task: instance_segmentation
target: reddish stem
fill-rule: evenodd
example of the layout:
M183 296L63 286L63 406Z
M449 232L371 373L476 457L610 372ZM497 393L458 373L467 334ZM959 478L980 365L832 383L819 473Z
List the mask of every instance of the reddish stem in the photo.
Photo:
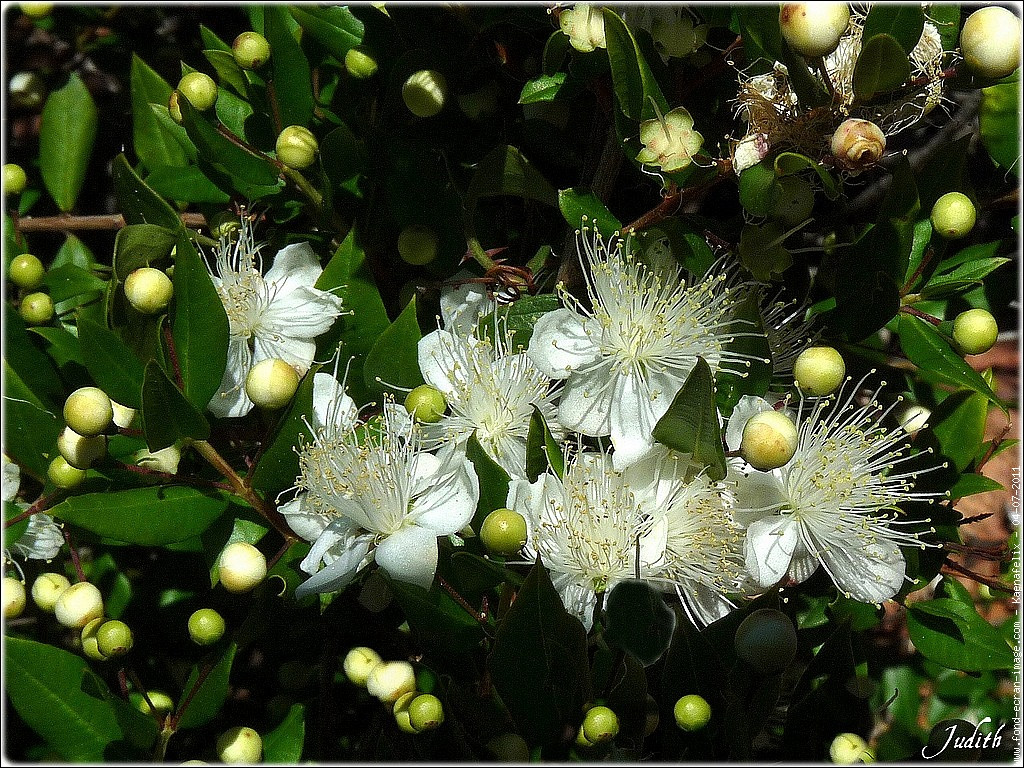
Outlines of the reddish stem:
M923 312L911 306L904 306L900 308L902 312L912 315L932 324L932 325L939 326L942 322L941 320L929 314Z
M165 340L175 377L176 384L179 390L184 390L184 385L178 358L172 332L169 327L164 326L163 330Z
M903 287L900 292L901 297L908 294L921 276L935 255L935 250L929 246L925 252L923 257L914 272Z
M29 518L34 515L47 509L65 494L61 491L57 491L49 496L42 496L35 501L30 507L15 517L5 521L4 526L5 529L22 521Z
M83 582L87 581L81 562L80 558L76 549L72 542L70 534L66 527L62 527L62 532L64 539L68 546L71 557L76 573L79 582Z

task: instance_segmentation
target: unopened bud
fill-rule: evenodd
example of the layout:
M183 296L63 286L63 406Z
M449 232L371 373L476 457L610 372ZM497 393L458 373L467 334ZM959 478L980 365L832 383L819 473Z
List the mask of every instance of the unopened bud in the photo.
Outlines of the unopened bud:
M859 172L877 163L883 156L886 145L885 135L877 125L867 120L852 118L843 122L834 133L831 142L831 150L838 167L854 173Z

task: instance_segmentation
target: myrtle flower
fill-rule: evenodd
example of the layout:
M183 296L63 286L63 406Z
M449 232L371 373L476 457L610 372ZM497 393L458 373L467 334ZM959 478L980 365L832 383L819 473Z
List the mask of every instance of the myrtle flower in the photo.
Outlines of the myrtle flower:
M312 363L315 353L315 338L327 331L342 312L342 299L314 286L323 271L309 243L298 243L286 246L277 253L269 271L262 275L261 245L256 243L251 226L243 216L242 226L233 244L223 238L215 251L215 268L210 271L229 320L230 333L227 364L220 387L209 403L209 410L218 417L236 417L246 415L254 407L245 391L246 378L253 365L265 359L282 359L303 375Z
M41 513L30 515L27 528L9 548L26 559L53 560L65 542L60 528L51 516ZM26 510L29 506L14 501L20 488L20 468L4 454L2 458L2 497L4 502L15 503Z
M884 410L874 397L865 406L854 403L859 384L834 404L831 397L816 399L808 414L802 400L797 413L799 438L795 456L781 468L763 473L745 465L733 473L735 499L732 516L746 528L746 567L754 581L766 588L786 577L800 583L822 566L842 593L861 602L879 603L894 596L904 584L906 563L899 546L923 546L919 533L905 530L897 504L908 501L933 501L935 494L914 492L910 490L919 472L898 468L916 457L905 454L910 442L901 427L889 432L879 423L896 405ZM746 420L757 411L771 409L769 402L746 397L733 413L725 436L730 447L736 448Z
M644 147L636 158L639 163L654 165L669 173L680 171L689 166L703 143L703 136L693 129L694 119L684 107L677 107L663 116L659 113L657 118L643 121L640 126L640 139Z
M582 238L589 301L585 304L559 288L565 307L543 315L536 323L527 353L548 377L566 380L560 399L558 419L563 427L592 436L611 435L615 467L622 468L641 457L653 444L652 431L700 357L704 358L713 370L744 366L746 357L726 347L739 334L740 322L730 315L734 290L726 286L726 274L710 275L687 285L678 266L668 280L639 263L620 239L609 246L597 235L592 243Z
M355 406L338 383L314 378L314 438L299 448L299 495L279 509L295 532L313 545L299 567L313 575L296 590L296 597L341 589L354 579L359 570L373 560L393 578L428 588L433 580L438 558L437 537L457 533L472 519L479 497L478 480L471 462L450 447L436 456L425 451L415 426L400 427L393 418L393 409L385 408L379 424L355 429Z
M571 8L562 9L558 17L560 30L569 37L569 41L572 47L581 52L588 53L593 51L597 48L606 48L606 39L603 13L600 7L595 7L589 4L578 3Z

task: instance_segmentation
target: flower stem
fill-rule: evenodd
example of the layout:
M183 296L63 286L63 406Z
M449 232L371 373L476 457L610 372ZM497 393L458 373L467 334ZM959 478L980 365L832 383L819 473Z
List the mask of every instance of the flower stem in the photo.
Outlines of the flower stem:
M65 215L29 217L19 217L14 225L18 233L29 232L62 231L99 231L120 229L128 225L121 214L98 215ZM207 226L206 217L200 213L184 213L180 216L183 226L194 229Z
M83 582L87 581L78 553L71 539L70 534L66 527L62 527L62 533L69 550L78 581Z
M936 326L941 325L942 321L939 319L929 314L910 306L902 306L900 311L917 317Z
M59 490L48 496L41 496L28 508L18 515L4 522L4 528L17 524L37 513L41 512L52 506L63 497L64 492Z

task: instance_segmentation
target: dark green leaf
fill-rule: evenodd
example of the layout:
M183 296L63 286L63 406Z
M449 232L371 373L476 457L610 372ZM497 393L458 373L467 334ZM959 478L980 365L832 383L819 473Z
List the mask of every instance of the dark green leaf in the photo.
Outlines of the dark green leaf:
M154 360L146 365L142 389L142 401L141 410L146 441L151 451L161 450L182 439L206 440L210 433L209 425L201 412L197 410Z
M186 202L224 204L230 200L230 195L222 190L202 172L200 168L194 165L183 168L160 166L151 169L144 182L160 195L172 200Z
M908 607L907 622L910 638L916 648L924 657L944 666L969 672L1008 669L1014 665L1013 651L997 630L977 613L972 605L950 598L940 598L916 603Z
M526 476L532 482L536 481L539 476L551 468L560 479L564 474L564 457L560 447L552 435L539 408L534 405L527 438L526 451Z
M653 102L663 115L669 111L669 106L635 38L620 17L611 8L604 8L605 35L612 76L613 87L620 110L628 118L634 121L655 119L657 115Z
M723 416L728 416L736 404L743 395L765 396L773 380L773 364L770 346L763 332L763 323L757 293L751 292L733 307L734 331L739 334L725 346L732 353L747 355L750 365L736 372L721 369L716 375L716 400Z
M971 473L965 473L960 476L950 490L950 500L955 501L963 497L995 491L1004 490L1004 485L984 475Z
M717 481L725 478L726 466L721 431L717 410L711 369L703 358L698 358L697 363L665 414L655 426L653 433L654 439L674 450L692 455L692 459L696 464L706 467L710 478Z
M961 391L953 394L943 400L933 411L928 421L929 427L938 441L944 456L951 460L958 472L963 472L974 459L983 442L986 428L988 405L988 398L979 392Z
M128 275L135 270L152 264L168 257L177 240L175 231L151 224L129 224L119 230L115 238L113 266L116 278L121 282L125 281Z
M840 193L840 185L827 169L819 163L804 155L793 152L782 152L775 158L774 167L777 175L784 176L795 174L807 169L813 170L821 181L827 198L831 200L837 199Z
M307 5L290 7L289 11L302 28L337 59L343 61L348 50L360 44L363 38L364 26L346 7L322 7Z
M188 160L183 144L188 141L184 129L176 125L172 128L159 120L150 106L155 104L166 108L172 92L172 87L140 58L133 53L130 74L130 84L133 120L133 141L136 156L149 168L160 166L184 167Z
M71 264L66 264L57 268L48 270L44 278L44 283L49 289L49 293L54 302L60 302L82 294L102 292L108 284L90 272Z
M227 698L229 691L229 683L232 664L237 650L236 643L231 643L221 651L217 657L208 662L214 664L211 670L199 686L200 667L194 666L184 688L176 711L181 715L178 725L179 729L193 728L206 724L216 717ZM188 701L188 706L182 715L182 707Z
M113 161L113 173L114 189L122 212L128 224L154 224L176 232L182 227L181 220L171 206L145 184L129 165L125 156L121 154Z
M78 321L79 340L83 358L89 371L97 385L116 401L129 407L139 408L141 404L141 393L144 374L143 364L116 334L97 323L81 316Z
M237 63L230 50L209 49L202 51L204 55L216 71L221 82L230 86L239 96L248 97L248 83L245 73ZM219 102L215 105L219 116L221 106Z
M485 517L496 509L505 507L507 499L510 480L509 474L485 452L474 434L469 438L466 448L466 456L473 463L479 482L479 497L477 509L472 522L473 530L479 531Z
M4 362L4 450L39 478L45 478L49 460L49 455L62 428L62 420L56 416L42 403L13 369L5 357Z
M264 10L265 35L272 51L270 64L273 74L273 86L282 126L298 125L306 126L312 117L313 101L310 65L298 42L291 32L292 19L289 15L289 9L282 5L268 5ZM350 15L346 9L338 8L337 11ZM329 12L336 9L322 9Z
M524 296L498 311L498 322L506 328L512 337L514 349L524 349L528 347L537 320L543 315L559 308L560 304L558 297L552 294L540 294L533 296ZM477 326L479 338L494 338L494 317L482 317Z
M958 4L950 3L933 3L928 6L927 16L937 27L944 51L950 51L955 49L957 45L960 23L960 8Z
M1010 170L1020 178L1021 172L1021 148L1019 131L1021 110L1019 88L1019 83L1009 82L982 88L982 101L979 114L979 125L982 142L994 162L1002 168Z
M949 343L937 330L934 326L912 315L901 313L899 318L898 333L904 353L925 373L957 388L964 387L983 394L993 402L1002 407L991 387L951 347Z
M466 654L478 645L483 636L480 625L474 616L469 613L446 592L434 583L429 590L391 578L389 585L402 610L417 641L438 654Z
M305 732L305 706L301 704L293 704L283 721L272 731L263 736L263 762L278 764L297 764L301 759L304 744Z
M517 148L502 144L493 150L478 163L467 193L467 207L472 213L478 200L483 197L507 195L532 199L551 206L558 206L557 192L544 177L526 158Z
M246 122L254 113L252 106L245 100L220 87L215 107L216 116L226 128L235 135L244 140L247 139Z
M898 41L889 34L879 34L867 41L861 51L853 75L853 86L856 97L865 101L877 94L892 91L906 81L910 74L910 64L906 53Z
M27 517L16 523L8 524L8 521L23 515L24 510L12 501L4 501L5 524L4 529L4 548L9 549L21 536L26 530L30 519Z
M39 147L40 169L44 185L62 212L70 211L74 206L85 179L97 131L98 113L89 91L76 73L72 73L66 85L51 93L43 110L39 132Z
M551 75L542 75L526 82L522 90L519 99L519 104L528 104L552 101L557 97L566 80L566 72L556 72Z
M651 588L646 582L639 580L627 580L619 583L608 594L606 604L607 625L604 636L607 641L624 649L645 666L653 665L669 647L676 624L676 614L666 605L661 593Z
M251 480L253 487L263 491L265 498L271 498L281 491L293 485L298 472L298 458L294 447L299 444L300 435L307 438L311 436L304 422L312 416L312 397L314 378L319 369L315 366L304 377L287 411L280 421L277 430L253 471Z
M201 40L205 48L218 50L231 53L231 46L210 29L206 26L201 24L199 28Z
M66 264L72 264L82 269L89 270L95 265L95 258L89 248L76 236L69 233L50 265L51 270Z
M622 224L593 193L572 188L558 191L558 204L563 216L570 227L581 230L585 228L596 229L606 241L622 229Z
M16 374L22 385L33 394L33 402L52 408L62 404L64 394L52 363L32 341L32 337L28 336L26 327L20 315L9 303L4 306L4 323L5 339L4 358Z
M384 393L389 385L402 388L414 388L424 382L418 366L417 345L422 336L417 319L415 298L408 303L399 316L379 337L366 357L363 371L364 383L369 390L379 393Z
M914 49L920 39L924 28L925 18L921 7L917 5L893 3L879 3L872 5L864 24L862 39L868 41L880 34L886 34L892 36L908 54Z
M774 5L739 4L732 7L738 27L739 32L743 39L743 48L746 61L753 65L756 72L765 72L770 70L776 62L782 59L782 37L780 28L778 8Z

